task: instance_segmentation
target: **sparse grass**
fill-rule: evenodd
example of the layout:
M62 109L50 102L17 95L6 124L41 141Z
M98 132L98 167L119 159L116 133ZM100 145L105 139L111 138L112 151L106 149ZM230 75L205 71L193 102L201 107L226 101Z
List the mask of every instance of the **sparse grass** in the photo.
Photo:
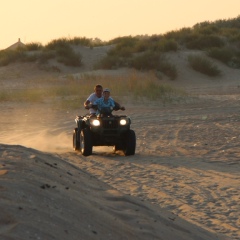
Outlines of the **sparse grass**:
M86 94L87 91L88 95L86 97L89 95L89 89L91 93L93 90L93 86L100 82L103 86L111 89L111 93L114 99L116 96L121 98L126 96L131 97L139 100L144 99L166 101L170 101L174 98L185 95L183 92L174 88L169 85L161 84L159 82L156 78L154 72L149 72L145 75L140 75L136 73L131 74L128 76L106 76L84 75L84 81L86 85L80 86Z
M159 100L165 102L171 102L174 97L176 97L182 94L183 93L180 94L180 91L178 91L174 88L169 85L161 84L153 80L148 80L148 81L136 84L136 85L133 89L133 96L137 99L143 99L145 98L154 101Z
M0 91L0 102L6 101L19 102L41 102L45 96L44 91L43 89L18 89L14 90L8 90Z
M107 76L83 75L79 80L71 78L67 79L65 83L59 83L56 85L56 80L49 81L49 86L42 86L42 88L34 89L20 89L8 91L4 90L0 90L0 102L8 101L17 102L27 102L32 103L49 101L62 107L67 108L81 108L85 100L93 91L94 85L101 83L103 86L111 89L112 97L115 99L121 99L121 103L124 97L141 101L145 99L164 102L169 102L184 95L184 93L168 85L161 85L153 73L145 75L132 74L128 76Z
M191 67L195 70L204 74L212 77L217 76L218 76L222 73L221 72L217 67L217 66L213 64L210 60L205 57L198 55L190 55L188 56L188 60L189 62Z

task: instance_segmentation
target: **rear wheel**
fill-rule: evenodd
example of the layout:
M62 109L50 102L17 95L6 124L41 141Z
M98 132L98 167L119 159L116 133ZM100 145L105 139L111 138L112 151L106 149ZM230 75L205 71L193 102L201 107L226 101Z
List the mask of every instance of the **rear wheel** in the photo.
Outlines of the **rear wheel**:
M125 147L123 151L125 156L133 155L135 154L136 142L136 136L134 131L133 130L129 130L126 135L125 140Z
M79 137L77 137L77 133L78 135L77 130L79 129L75 128L73 132L73 149L76 151L80 149L80 144Z
M92 153L92 141L90 129L86 128L85 128L81 130L80 139L80 150L82 154L82 155L87 156L91 155Z

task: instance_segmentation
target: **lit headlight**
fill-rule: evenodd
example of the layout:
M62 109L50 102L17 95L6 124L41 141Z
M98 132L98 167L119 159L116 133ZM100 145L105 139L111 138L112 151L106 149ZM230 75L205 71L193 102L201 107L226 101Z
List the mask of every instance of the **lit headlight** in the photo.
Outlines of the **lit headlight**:
M100 126L100 121L96 119L95 118L92 122L92 125L95 126Z
M121 119L120 121L120 125L126 125L127 124L127 120L125 119Z

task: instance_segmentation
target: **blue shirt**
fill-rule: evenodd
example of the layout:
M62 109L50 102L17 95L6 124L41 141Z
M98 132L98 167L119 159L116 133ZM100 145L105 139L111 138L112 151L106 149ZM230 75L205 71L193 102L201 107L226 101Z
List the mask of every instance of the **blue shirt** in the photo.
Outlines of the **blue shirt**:
M112 98L108 98L108 100L104 100L104 97L103 97L99 99L97 99L94 103L94 105L97 105L98 109L96 113L97 115L101 113L100 112L102 109L103 108L107 107L112 108L110 107L114 108L115 106L115 104Z
M102 98L102 96L99 98L96 94L95 92L93 93L85 100L88 101L92 104L96 103L94 102L96 101L101 98ZM89 110L90 114L95 114L96 112L97 111L93 108L90 108ZM109 98L113 99L111 97L111 96Z

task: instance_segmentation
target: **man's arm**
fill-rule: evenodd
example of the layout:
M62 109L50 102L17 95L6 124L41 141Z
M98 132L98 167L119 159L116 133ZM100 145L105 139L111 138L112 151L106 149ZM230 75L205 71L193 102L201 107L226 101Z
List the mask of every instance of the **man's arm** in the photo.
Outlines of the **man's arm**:
M89 106L89 105L92 101L94 93L90 94L90 95L84 103L84 107L87 109L91 108Z
M84 107L87 109L89 109L89 107L90 101L88 100L87 99L84 103Z

